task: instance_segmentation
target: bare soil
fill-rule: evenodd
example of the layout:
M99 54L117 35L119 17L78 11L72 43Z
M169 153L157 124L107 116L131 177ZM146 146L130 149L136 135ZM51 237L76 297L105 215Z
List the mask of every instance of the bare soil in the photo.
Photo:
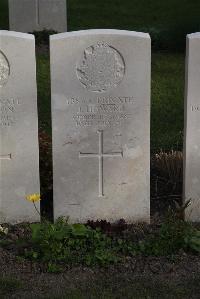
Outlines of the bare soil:
M94 298L125 298L123 294L116 290L128 288L127 294L127 298L159 298L155 290L160 288L160 294L163 298L200 298L200 286L199 282L200 274L200 260L198 256L187 255L175 256L173 261L167 258L157 258L149 257L124 259L124 263L106 268L101 268L97 267L93 268L79 267L67 268L63 273L57 274L47 273L44 265L33 263L27 260L23 260L7 250L0 249L0 268L1 270L0 281L6 279L11 281L14 279L19 281L19 285L15 288L0 290L0 298ZM137 295L134 290L135 286L140 287L139 293L143 289L147 289L147 295L144 294L139 297L133 297ZM111 293L113 297L100 297L106 290L110 291L110 289L114 290ZM171 295L165 297L167 288L170 288ZM80 293L75 297L73 297L73 292ZM92 292L97 294L91 297ZM155 294L152 295L152 287ZM149 288L149 297L147 296Z

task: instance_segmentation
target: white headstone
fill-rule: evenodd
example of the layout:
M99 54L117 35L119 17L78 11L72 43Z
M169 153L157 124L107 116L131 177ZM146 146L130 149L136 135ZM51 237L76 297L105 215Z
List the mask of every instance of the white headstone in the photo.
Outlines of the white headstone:
M185 101L185 125L184 166L184 197L185 201L191 200L191 205L186 209L185 214L187 220L194 222L200 221L200 33L195 33L187 35L187 45L186 68L186 78Z
M85 222L89 219L104 219L113 222L122 218L129 222L144 221L149 223L150 205L149 183L150 129L150 39L149 34L116 30L89 30L55 35L51 37L52 112L53 130L54 197L54 213L55 219L61 216L69 216L71 222Z
M67 31L66 0L9 0L9 14L10 30L22 32L26 32L41 31L45 29L48 30L53 30L59 32L63 32Z
M5 31L0 31L0 223L6 222L13 223L28 221L37 221L40 219L31 202L26 201L25 196L34 193L39 193L39 164L38 141L37 104L36 79L35 44L34 35Z

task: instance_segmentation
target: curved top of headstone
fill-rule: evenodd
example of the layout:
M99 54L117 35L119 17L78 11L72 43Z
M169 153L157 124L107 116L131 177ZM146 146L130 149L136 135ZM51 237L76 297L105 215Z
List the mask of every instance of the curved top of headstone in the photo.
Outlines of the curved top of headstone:
M25 44L30 41L33 46L34 42L34 35L28 34L12 31L4 30L0 30L0 88L1 88L6 85L9 79L11 71L11 65L9 57L11 53L8 56L7 46L11 41L15 42L16 38L17 39L22 41L19 41ZM10 48L10 52L14 51L13 46L13 42Z
M57 34L51 35L50 38L51 40L62 39L69 37L83 36L94 35L114 35L129 36L141 38L146 38L150 39L150 35L147 33L132 31L125 30L109 29L90 29L88 30L84 30L68 32Z
M93 29L91 30L86 30L62 33L51 36L51 43L69 39L85 40L84 48L82 49L83 43L80 43L82 52L76 63L76 76L83 87L88 91L100 93L110 91L119 85L123 80L126 70L126 64L123 55L118 48L116 43L109 42L110 38L117 41L126 38L136 39L145 43L150 41L150 36L146 33L122 30L108 29Z
M34 40L35 38L33 34L24 33L12 31L4 30L0 30L0 37L5 36L14 37L28 39Z
M196 32L196 33L187 34L187 37L190 38L200 38L200 32Z

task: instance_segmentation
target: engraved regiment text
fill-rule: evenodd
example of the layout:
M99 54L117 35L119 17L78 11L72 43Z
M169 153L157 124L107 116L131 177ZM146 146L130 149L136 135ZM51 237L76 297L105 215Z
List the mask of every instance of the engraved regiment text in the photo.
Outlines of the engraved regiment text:
M101 128L109 127L113 127L120 126L133 117L130 111L130 106L134 105L135 101L133 97L129 96L120 96L118 97L102 97L82 98L72 97L66 99L66 105L71 107L73 112L72 114L73 122L76 127L89 127L96 126Z

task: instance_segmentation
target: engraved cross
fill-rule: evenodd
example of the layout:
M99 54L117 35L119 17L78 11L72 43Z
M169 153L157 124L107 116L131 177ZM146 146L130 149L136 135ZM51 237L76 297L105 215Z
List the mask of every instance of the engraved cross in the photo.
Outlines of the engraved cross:
M36 25L39 26L40 22L40 6L39 8L40 4L40 0L35 0L35 4L36 14Z
M0 160L11 160L11 154L7 154L9 155L0 155Z
M99 159L99 197L103 197L104 196L103 171L104 158L109 157L113 158L114 157L123 157L123 152L118 152L104 153L103 144L103 132L102 130L98 130L97 132L99 135L99 153L81 153L80 151L79 156L81 158L93 158L95 157Z

